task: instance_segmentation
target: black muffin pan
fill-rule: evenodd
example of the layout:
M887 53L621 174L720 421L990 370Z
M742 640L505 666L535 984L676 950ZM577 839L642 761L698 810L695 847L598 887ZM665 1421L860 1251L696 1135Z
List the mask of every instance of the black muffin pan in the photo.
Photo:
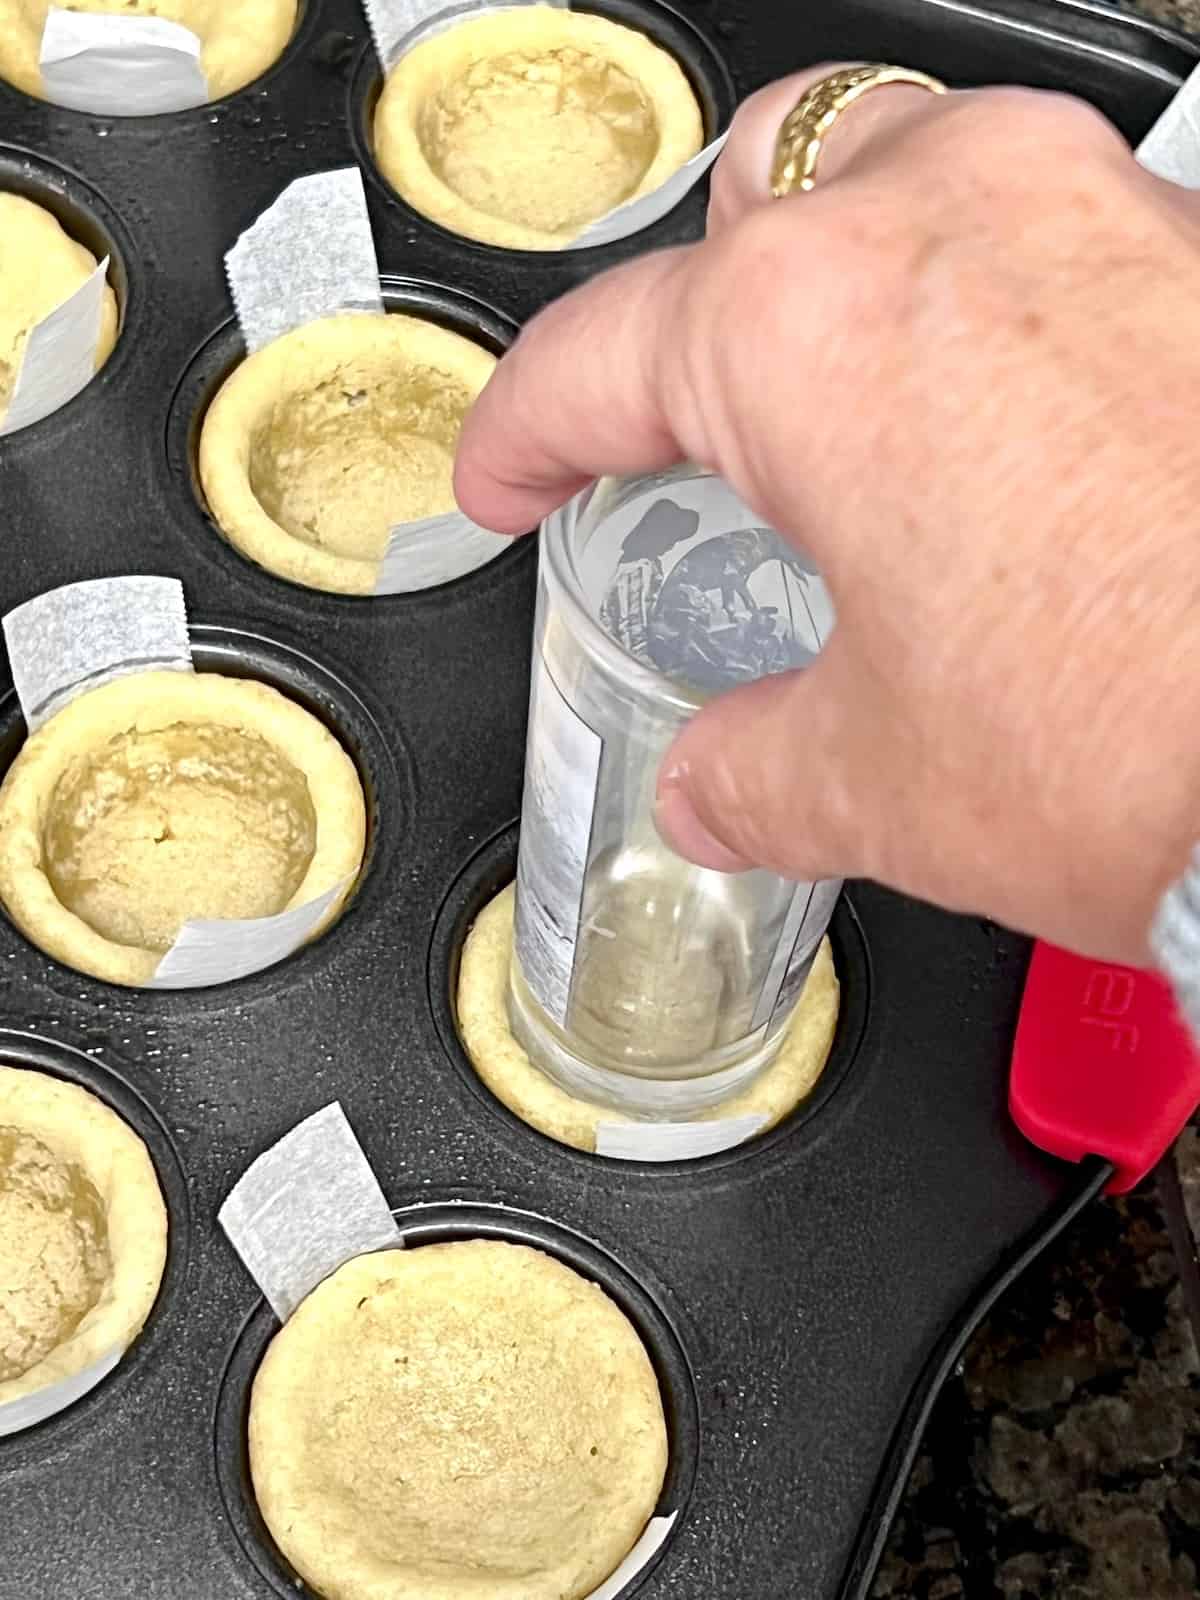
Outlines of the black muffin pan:
M0 185L35 197L113 266L122 334L102 374L61 412L0 442L0 610L80 578L137 573L178 575L188 598L197 666L264 678L297 697L339 734L361 771L372 817L366 873L345 915L323 938L272 970L227 986L192 992L120 991L55 964L0 917L0 1059L84 1083L137 1127L155 1158L171 1217L171 1251L163 1288L143 1335L111 1376L70 1410L0 1444L0 1596L5 1600L268 1600L303 1588L271 1544L247 1486L244 1429L249 1383L275 1324L215 1223L218 1206L250 1160L302 1118L333 1099L342 1101L411 1244L474 1233L538 1243L603 1284L636 1322L659 1369L673 1448L662 1509L679 1515L663 1552L624 1592L650 1600L863 1600L931 1398L987 1304L1106 1181L1101 1163L1069 1168L1032 1150L1008 1121L1005 1080L1029 947L995 925L945 915L869 885L850 886L832 924L845 999L831 1063L811 1102L779 1129L735 1151L684 1165L619 1164L560 1147L518 1122L474 1079L457 1039L453 999L460 949L474 914L514 873L537 551L528 539L479 572L420 595L355 600L296 589L244 560L212 527L196 487L197 418L241 350L223 279L222 253L289 181L309 171L362 162L388 304L418 310L501 350L528 315L592 273L641 250L697 238L704 222L703 189L634 240L555 256L505 251L458 239L409 210L372 167L369 122L379 71L355 0L305 0L295 37L275 69L237 96L191 111L139 120L98 118L35 102L0 85ZM670 46L692 76L713 129L725 125L735 100L774 76L821 59L874 58L915 64L960 85L1006 81L1070 90L1090 98L1136 142L1195 64L1198 50L1177 35L1093 4L1024 0L824 0L801 6L766 0L592 0ZM0 702L0 766L17 751L25 730L13 694Z

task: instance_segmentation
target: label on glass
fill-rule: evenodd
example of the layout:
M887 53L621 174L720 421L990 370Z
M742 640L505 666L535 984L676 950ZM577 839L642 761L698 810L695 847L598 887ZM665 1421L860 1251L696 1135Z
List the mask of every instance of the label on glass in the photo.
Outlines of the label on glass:
M536 1000L560 1027L565 1027L603 743L602 739L571 707L554 682L544 658L537 657L534 664L518 870L515 945L519 966Z
M796 888L755 1008L751 1030L755 1032L769 1023L784 1000L785 987L798 996L808 971L803 958L802 932L813 893L813 885L801 883Z
M781 1015L786 1016L796 1004L807 980L842 887L841 879L830 879L799 887L775 960L784 952L790 952L773 1004L769 1009L769 1020L773 1021ZM764 1000L771 996L775 967L774 963L764 990ZM802 908L797 925L793 923L797 906ZM789 947L788 941L789 931L794 925L795 931Z

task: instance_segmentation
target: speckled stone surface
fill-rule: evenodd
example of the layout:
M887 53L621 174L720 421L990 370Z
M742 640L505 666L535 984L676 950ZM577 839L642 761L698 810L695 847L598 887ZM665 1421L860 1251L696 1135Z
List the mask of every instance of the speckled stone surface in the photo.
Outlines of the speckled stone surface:
M1156 1187L1153 1183L1126 1200L1098 1204L1001 1306L973 1342L961 1376L950 1385L938 1405L874 1591L881 1600L1137 1600L1194 1600L1200 1592L1200 1358ZM1200 1223L1200 1136L1192 1129L1180 1154Z
M1200 0L1145 0L1139 4L1129 4L1126 9L1139 11L1157 20L1194 33L1200 33Z
M1200 1585L1200 1277L1192 1278L1190 1306L1165 1216L1173 1177L1161 1174L1127 1199L1098 1203L995 1312L972 1344L962 1370L938 1402L874 1591L877 1600L1198 1600ZM1172 1158L1184 1212L1175 1237L1195 1266L1200 1230L1200 1127L1192 1126L1181 1139ZM1131 9L1200 34L1200 0L1147 0Z

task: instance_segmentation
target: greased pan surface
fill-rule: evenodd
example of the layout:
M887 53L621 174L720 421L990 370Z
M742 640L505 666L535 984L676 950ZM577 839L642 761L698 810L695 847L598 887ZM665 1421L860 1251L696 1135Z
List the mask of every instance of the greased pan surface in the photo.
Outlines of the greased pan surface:
M658 1364L673 1436L664 1508L681 1514L662 1556L627 1590L649 1600L860 1600L922 1407L909 1404L948 1327L969 1317L989 1281L1097 1182L1033 1153L1006 1120L1006 1068L1028 950L1022 941L977 920L951 918L869 886L852 886L833 924L846 1001L831 1067L809 1108L761 1142L687 1167L649 1168L596 1160L548 1143L493 1103L462 1063L450 1001L460 945L476 909L513 871L522 766L535 550L528 540L476 574L425 594L363 602L297 590L244 561L216 534L196 499L194 453L198 412L241 350L221 271L224 249L294 176L361 160L389 302L438 317L497 349L545 301L632 251L699 236L702 192L637 239L593 251L544 256L502 252L456 239L409 211L372 172L366 128L379 76L360 11L350 0L308 0L288 52L265 78L225 102L143 121L99 119L34 102L0 85L0 183L52 206L78 237L113 256L123 335L100 377L59 414L0 442L0 609L66 581L134 571L178 575L186 585L197 664L277 682L331 723L359 763L372 809L368 874L349 911L327 936L276 969L221 989L173 993L117 991L53 964L0 917L0 1061L39 1067L90 1086L138 1127L157 1162L173 1225L168 1275L144 1336L112 1376L70 1411L0 1443L0 1597L9 1600L262 1600L297 1593L247 1494L242 1436L248 1383L274 1324L214 1223L219 1203L250 1160L302 1117L335 1097L343 1102L411 1242L475 1232L538 1242L603 1282L637 1321ZM828 58L895 58L965 84L1006 79L1085 93L1136 141L1196 61L1194 48L1173 34L1085 4L830 0L820 6L596 0L596 9L639 23L679 55L717 124L740 95L795 66ZM0 765L18 749L24 729L12 695L0 705Z

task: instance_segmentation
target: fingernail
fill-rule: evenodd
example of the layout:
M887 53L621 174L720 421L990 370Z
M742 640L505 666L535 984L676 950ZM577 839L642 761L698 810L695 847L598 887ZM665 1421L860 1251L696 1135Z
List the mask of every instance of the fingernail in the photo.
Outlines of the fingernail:
M663 840L681 856L699 866L727 873L736 873L750 870L753 864L720 842L701 821L683 790L678 786L679 768L674 768L665 774L654 811L655 825Z

